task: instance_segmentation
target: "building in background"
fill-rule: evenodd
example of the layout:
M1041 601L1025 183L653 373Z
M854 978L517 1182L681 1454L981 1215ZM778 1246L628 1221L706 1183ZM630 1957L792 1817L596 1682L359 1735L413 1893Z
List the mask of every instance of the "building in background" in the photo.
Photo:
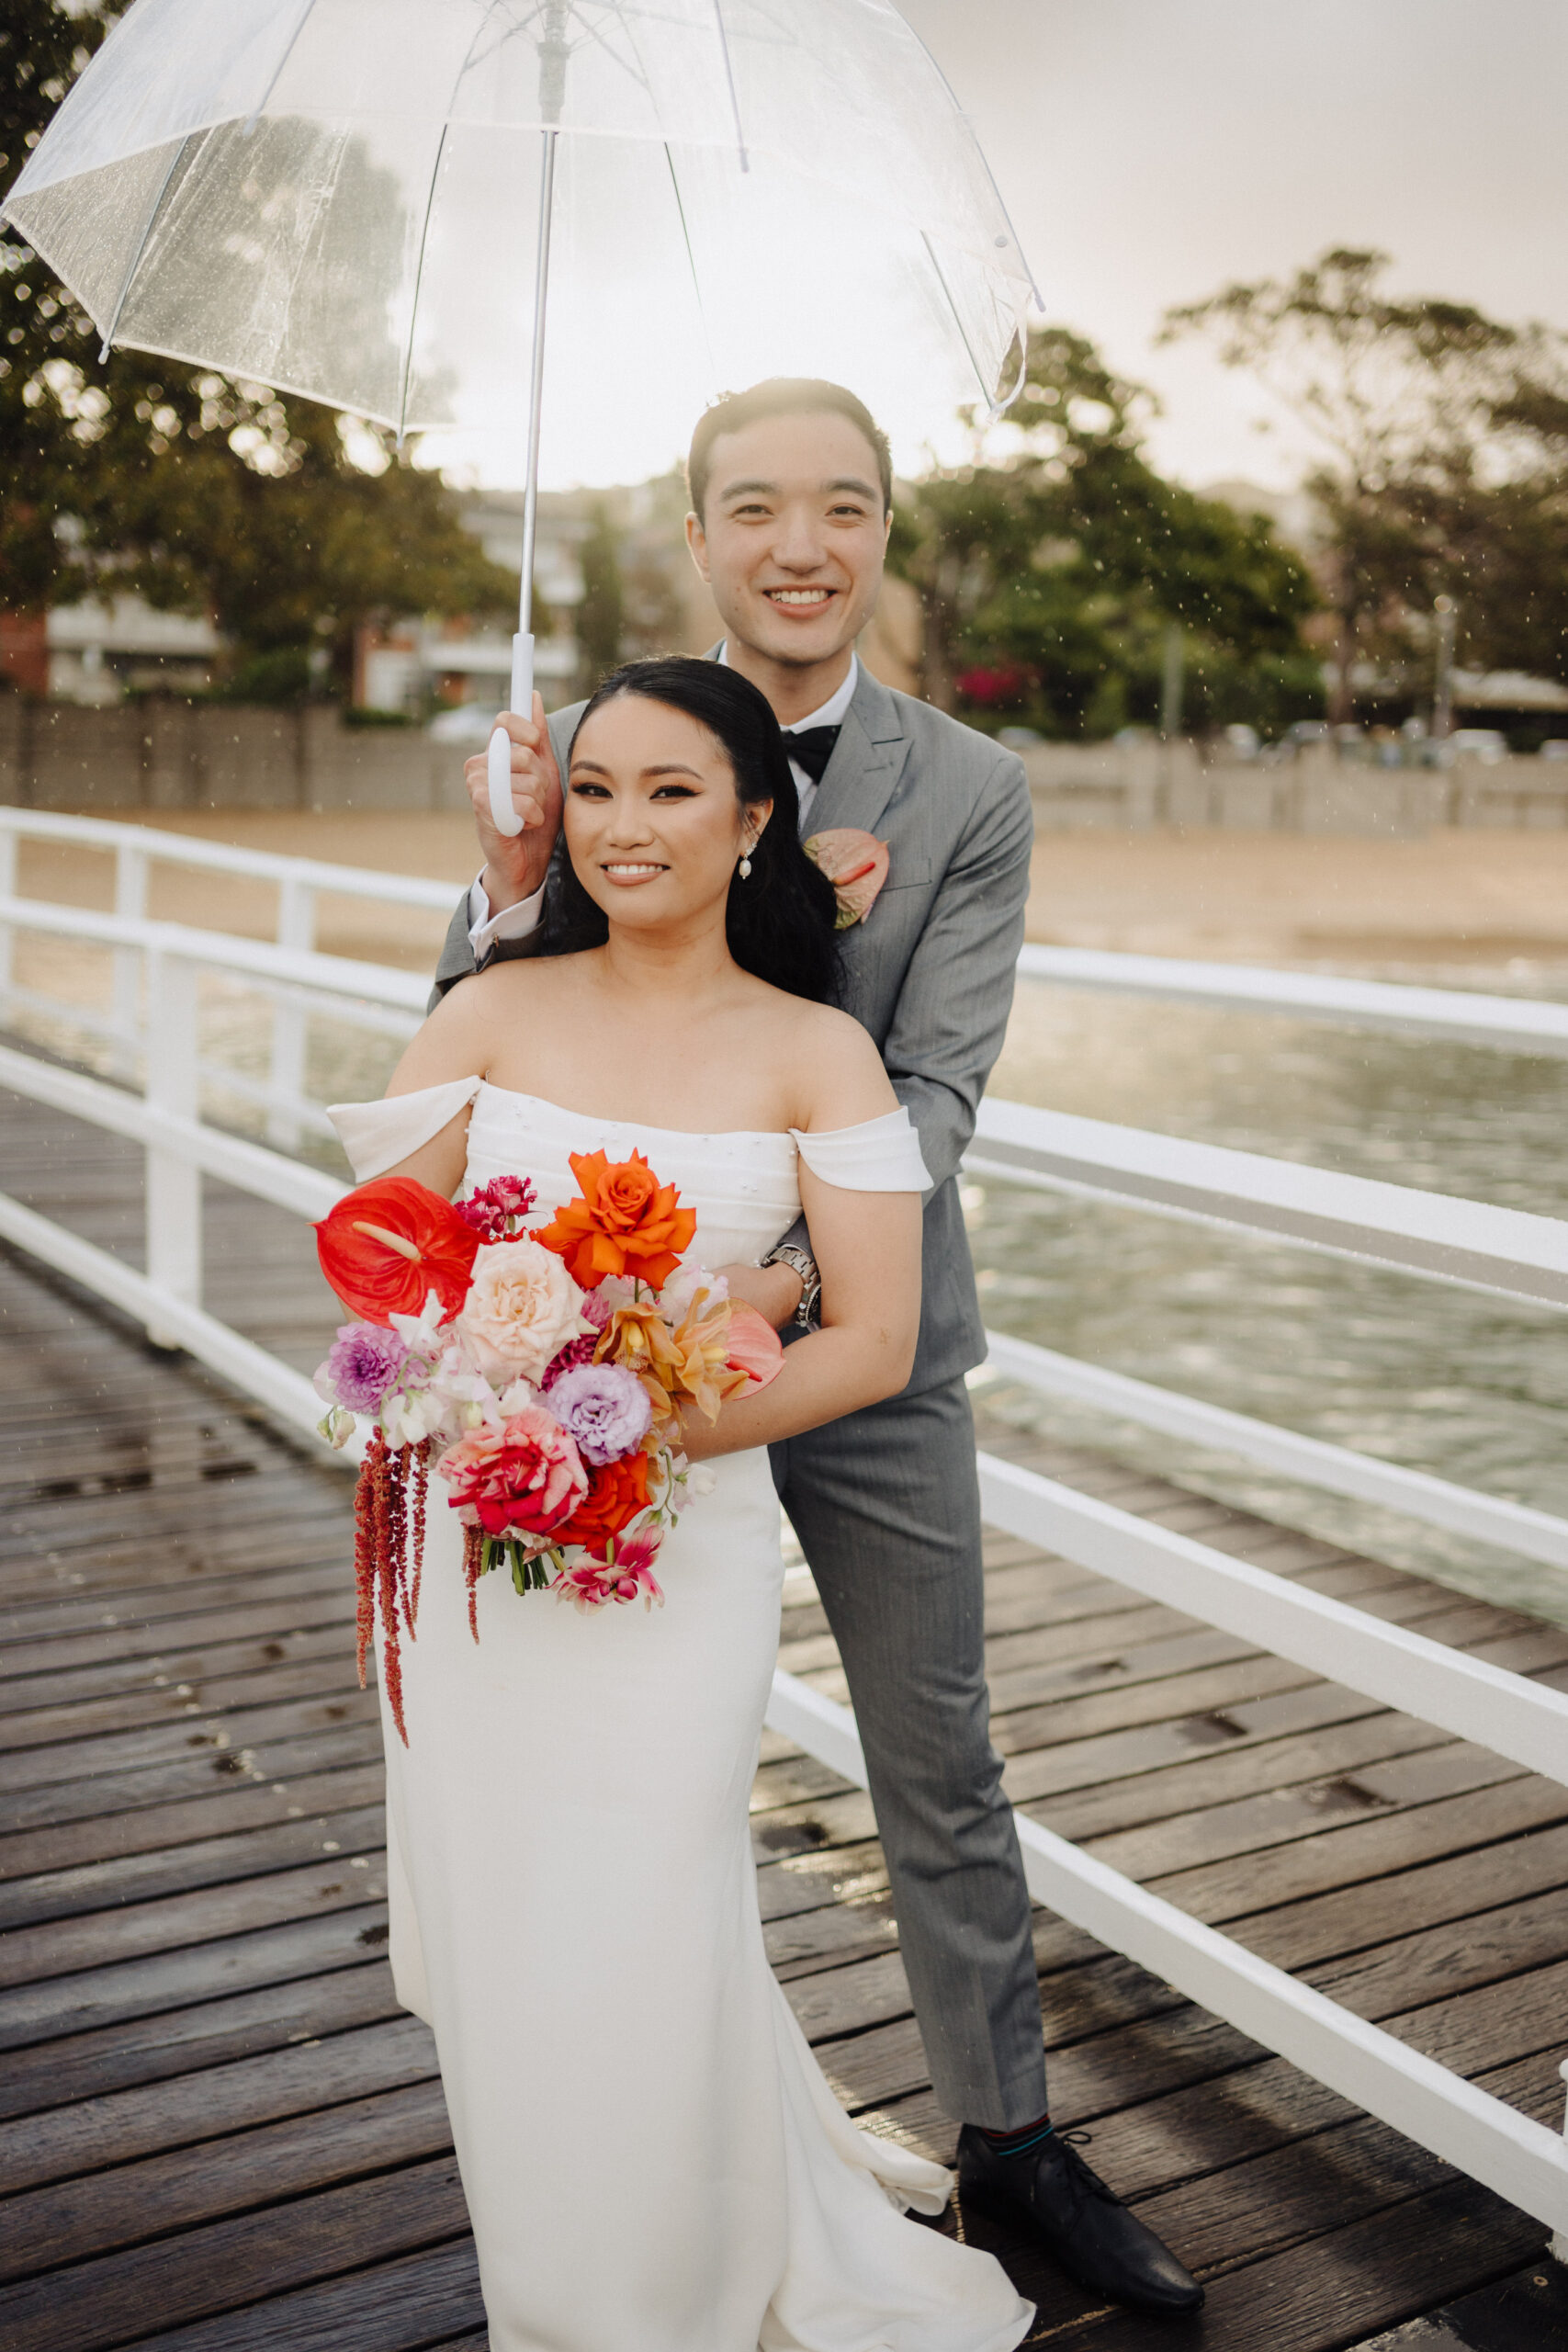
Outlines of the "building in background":
M128 692L160 691L186 695L208 689L224 648L219 633L205 617L157 610L134 595L56 606L44 615L0 615L0 671L23 693L88 706L116 705Z
M686 491L678 472L639 485L541 494L536 544L536 675L547 703L558 704L586 694L617 661L668 652L703 653L723 634L718 613L684 546ZM355 656L354 700L360 707L414 712L436 703L491 713L504 700L510 679L510 639L499 632L480 633L459 623L435 624L408 619L360 636ZM924 633L919 596L908 582L890 576L859 649L868 667L883 683L919 694ZM472 491L457 494L458 516L493 561L515 571L521 564L524 502L522 492Z

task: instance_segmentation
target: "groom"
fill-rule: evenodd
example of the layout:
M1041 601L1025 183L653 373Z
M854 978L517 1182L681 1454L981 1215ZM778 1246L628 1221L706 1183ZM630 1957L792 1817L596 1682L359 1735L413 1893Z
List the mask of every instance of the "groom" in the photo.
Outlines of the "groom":
M923 1308L915 1371L903 1395L773 1447L773 1478L814 1576L849 1680L897 1915L903 1955L938 2098L964 2124L958 2151L961 2193L1008 2208L1083 2286L1148 2312L1187 2312L1203 2299L1188 2272L1051 2128L1028 1895L989 1724L984 1668L981 1533L973 1423L964 1374L987 1353L955 1177L1009 1017L1028 888L1033 820L1019 760L924 704L883 687L860 666L853 648L877 601L892 512L887 441L855 396L830 383L779 379L718 402L700 418L689 454L688 545L726 625L716 653L764 692L786 734L803 833L859 827L886 842L890 870L870 913L843 934L846 1006L876 1039L935 1184L924 1208ZM439 992L492 956L531 953L560 821L562 773L581 705L542 719L510 715L513 804L525 829L511 840L491 822L485 757L467 764L486 865L457 911L435 975ZM777 1324L810 1325L818 1284L804 1222L771 1253L759 1302Z

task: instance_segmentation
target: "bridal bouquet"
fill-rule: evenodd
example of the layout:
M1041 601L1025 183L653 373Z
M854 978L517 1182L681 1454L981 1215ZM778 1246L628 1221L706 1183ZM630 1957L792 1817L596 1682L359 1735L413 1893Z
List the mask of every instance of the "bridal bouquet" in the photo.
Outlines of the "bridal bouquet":
M638 1153L613 1165L603 1151L570 1158L580 1194L530 1230L534 1187L517 1177L500 1176L455 1205L411 1178L378 1179L352 1190L315 1228L325 1279L357 1319L344 1326L313 1383L328 1407L321 1433L340 1446L363 1419L370 1430L355 1502L360 1684L379 1599L389 1704L404 1740L398 1622L414 1635L430 1470L444 1482L465 1529L464 1566L475 1639L479 1577L507 1562L517 1592L548 1589L583 1611L635 1600L663 1602L652 1564L685 1503L714 1482L681 1451L681 1414L694 1408L713 1422L723 1402L768 1385L784 1360L776 1332L704 1269L681 1263L696 1222Z

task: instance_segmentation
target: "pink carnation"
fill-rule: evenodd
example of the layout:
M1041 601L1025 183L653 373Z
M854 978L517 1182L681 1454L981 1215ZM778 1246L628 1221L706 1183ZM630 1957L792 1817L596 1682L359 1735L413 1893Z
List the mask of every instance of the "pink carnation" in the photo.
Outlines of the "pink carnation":
M466 1523L478 1525L492 1537L514 1534L547 1536L572 1514L587 1490L588 1477L574 1443L552 1415L538 1406L529 1406L510 1417L501 1430L479 1428L447 1451L435 1466L451 1488L451 1501Z

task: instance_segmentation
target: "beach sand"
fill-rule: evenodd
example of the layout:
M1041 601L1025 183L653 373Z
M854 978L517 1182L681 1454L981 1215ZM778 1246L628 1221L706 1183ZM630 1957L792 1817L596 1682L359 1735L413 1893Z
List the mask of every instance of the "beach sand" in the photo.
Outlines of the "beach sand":
M1466 967L1471 986L1517 965L1526 982L1537 968L1568 967L1568 831L1447 831L1403 840L1205 831L1132 833L1097 830L1041 834L1035 848L1028 936L1041 942L1167 956L1265 963ZM245 847L449 881L454 898L479 864L472 829L462 815L243 813L190 816L158 813L156 826ZM319 942L323 950L428 968L445 929L439 914L400 913L390 936L387 910L329 896L321 901ZM271 933L276 901L271 888L164 866L155 870L151 911L158 916L262 936ZM108 859L37 842L22 850L23 892L69 903L108 907L113 893Z

